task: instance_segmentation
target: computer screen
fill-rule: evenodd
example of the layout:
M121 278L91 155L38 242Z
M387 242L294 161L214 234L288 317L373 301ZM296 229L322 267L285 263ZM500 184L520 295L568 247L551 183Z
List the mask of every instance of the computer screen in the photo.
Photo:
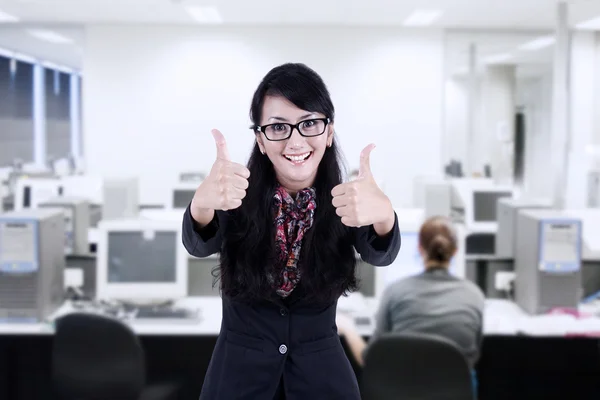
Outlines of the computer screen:
M497 222L497 205L499 198L512 197L512 193L507 191L473 191L473 222Z
M176 272L177 232L155 232L150 235L144 232L136 231L128 232L109 232L108 237L108 283L160 283L175 282Z
M407 277L420 274L425 270L424 262L418 249L419 241L417 232L401 232L401 248L393 264L385 268L385 286ZM450 263L449 272L454 275L457 275L457 261L455 256Z
M139 218L135 219L107 220L101 221L98 227L97 265L96 274L96 298L107 300L144 301L165 301L177 299L187 295L188 284L187 253L181 241L181 221L154 220Z
M189 205L193 198L196 190L186 189L174 189L173 192L173 208L185 208Z

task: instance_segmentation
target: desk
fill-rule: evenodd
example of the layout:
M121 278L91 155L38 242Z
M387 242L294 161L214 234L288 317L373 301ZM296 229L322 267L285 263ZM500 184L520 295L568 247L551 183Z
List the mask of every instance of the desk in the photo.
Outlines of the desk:
M600 337L600 318L592 315L585 315L578 318L572 315L558 314L532 315L527 314L516 304L507 300L487 299L485 304L484 321L484 336L514 336L518 335L552 337L581 336ZM135 320L127 322L138 335L153 336L215 336L219 334L221 326L222 303L220 297L208 296L206 297L189 297L176 302L176 306L186 308L201 310L200 314L201 318L197 321L176 321L168 324L151 321L143 321ZM47 323L30 323L0 324L0 335L52 335L54 331L52 321L56 318L74 311L86 311L74 308L71 303L67 302L52 315ZM353 311L349 311L342 303L345 299L341 299L338 308L338 312L373 318L377 309L377 302L373 299L365 299L363 307L358 307ZM373 324L359 328L360 334L367 337L373 334ZM580 306L580 314L590 314L593 310L585 306Z
M477 367L480 381L480 400L557 399L575 399L572 392L577 391L585 399L600 398L600 368L598 339L588 338L564 338L562 334L576 331L581 326L574 322L570 328L562 328L562 316L551 316L556 323L545 325L550 335L530 329L544 318L526 316L515 304L500 300L491 300L486 303L485 319L486 323L482 357ZM182 400L197 400L220 327L221 319L221 298L196 298L183 299L178 305L196 307L201 304L203 320L197 323L160 324L145 322L134 322L129 324L139 336L146 353L149 380L176 377L183 382L184 390ZM51 349L54 330L51 323L0 325L0 399L21 400L53 400L51 385ZM54 315L59 316L72 310L71 304L66 304ZM518 331L531 332L539 336L515 335ZM376 305L372 301L367 307L373 311ZM367 337L371 334L367 330L362 333Z

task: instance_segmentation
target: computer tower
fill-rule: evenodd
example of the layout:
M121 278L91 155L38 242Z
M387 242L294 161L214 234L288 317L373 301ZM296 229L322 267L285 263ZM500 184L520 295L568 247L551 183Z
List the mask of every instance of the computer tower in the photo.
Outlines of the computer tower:
M425 216L427 218L435 216L441 216L450 217L451 213L451 193L452 189L449 182L428 182L424 184L425 198L424 200Z
M136 218L139 213L139 186L137 178L121 178L117 179L107 179L104 181L103 196L102 220L108 220Z
M562 211L550 209L546 210L523 210L518 213L516 230L515 267L516 278L515 285L515 300L522 309L531 314L541 314L558 307L573 308L577 307L581 297L581 268L582 224L581 220L567 215Z
M515 258L516 227L517 216L519 211L529 209L547 209L552 207L550 201L518 198L509 198L505 197L498 200L497 217L498 229L495 238L495 255L499 258L506 258L511 259Z
M61 211L50 209L30 209L11 212L0 215L0 322L41 322L53 313L64 302L64 270L65 266L64 243L64 217Z
M68 197L53 198L39 205L42 208L47 208L59 210L64 213L65 227L65 238L64 251L66 255L85 255L89 254L88 232L90 221L90 204L84 199Z

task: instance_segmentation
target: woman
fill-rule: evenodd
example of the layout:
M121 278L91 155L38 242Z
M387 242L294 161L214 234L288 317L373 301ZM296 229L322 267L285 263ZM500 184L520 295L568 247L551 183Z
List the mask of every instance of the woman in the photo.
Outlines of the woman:
M337 298L357 286L355 275L356 249L367 263L380 266L390 265L399 251L400 237L396 215L389 200L377 186L369 168L369 155L374 146L370 145L361 153L360 176L354 182L342 183L339 155L334 132L334 108L325 84L315 72L302 64L285 64L271 70L260 83L253 97L250 114L256 141L247 168L230 160L223 134L213 131L217 147L217 159L206 179L197 190L183 218L183 242L189 253L200 258L220 252L219 274L223 306L222 327L204 383L201 399L346 399L360 399L357 382L340 342L335 322Z
M480 355L482 336L484 302L485 298L481 290L472 282L458 278L449 274L448 269L451 260L457 249L457 236L447 217L432 217L424 222L419 232L419 251L424 261L425 271L418 275L402 279L390 285L384 292L379 310L376 317L376 329L370 341L376 340L379 335L389 332L423 333L441 336L454 342L462 352L472 370ZM363 356L367 350L367 345L347 318L342 317L338 319L339 332L345 337L353 355L359 364L363 365Z

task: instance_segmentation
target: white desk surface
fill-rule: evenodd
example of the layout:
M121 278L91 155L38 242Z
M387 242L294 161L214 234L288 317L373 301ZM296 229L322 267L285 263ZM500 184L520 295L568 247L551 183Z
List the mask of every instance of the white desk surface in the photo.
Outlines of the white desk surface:
M540 315L532 316L527 314L514 303L507 300L488 299L486 303L484 318L484 335L514 335L521 334L529 336L558 336L577 335L600 336L600 318L595 316L577 317L570 315ZM145 321L135 320L129 323L135 332L141 335L170 335L215 336L220 332L222 303L220 297L189 297L178 302L177 306L200 309L201 320L197 321ZM0 324L0 335L51 335L54 331L52 322L46 323L10 323ZM359 316L372 317L377 307L373 300L365 300L365 306L362 311L350 313ZM71 303L65 303L50 319L72 312L74 309ZM359 327L359 334L366 336L372 335L372 325ZM342 313L348 312L347 303L338 306L338 311ZM579 310L583 314L589 311L583 305Z

